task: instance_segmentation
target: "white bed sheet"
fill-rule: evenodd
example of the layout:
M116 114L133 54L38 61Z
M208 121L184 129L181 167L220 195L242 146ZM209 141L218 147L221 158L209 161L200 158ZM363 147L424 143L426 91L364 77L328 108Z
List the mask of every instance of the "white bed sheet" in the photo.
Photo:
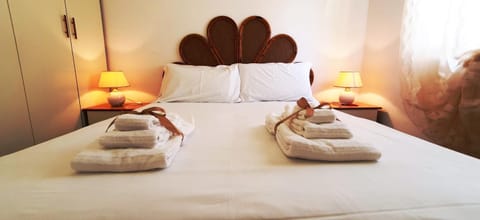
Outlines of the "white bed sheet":
M129 173L77 174L70 167L70 161L77 152L91 144L100 136L111 119L87 127L13 154L0 158L0 219L258 219L416 219L420 218L449 219L477 219L480 214L480 160L452 151L367 120L336 112L338 118L348 125L355 138L373 143L383 154L378 162L329 163L286 158L278 147L273 137L264 129L264 118L267 113L282 111L285 103L274 102L225 104L221 103L158 103L169 112L176 112L188 119L193 116L197 128L181 149L171 167L163 170Z

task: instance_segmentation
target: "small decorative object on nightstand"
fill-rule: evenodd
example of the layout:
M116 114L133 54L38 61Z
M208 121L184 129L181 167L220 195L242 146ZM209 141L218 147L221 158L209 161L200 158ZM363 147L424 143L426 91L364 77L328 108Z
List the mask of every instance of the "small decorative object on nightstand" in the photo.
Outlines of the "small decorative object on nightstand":
M357 88L362 87L362 82L361 80L360 73L355 71L341 71L338 76L334 85L336 87L341 87L346 89L340 94L339 98L339 102L343 105L356 105L354 104L353 103L355 98L355 94L351 91L351 88Z
M119 107L123 105L125 101L125 97L123 93L118 90L118 88L122 87L126 87L130 85L129 84L123 72L102 72L100 76L99 82L98 85L100 88L109 88L110 92L109 94L108 101L112 107Z
M126 103L119 107L112 107L110 104L107 103L85 108L82 109L82 115L84 120L83 122L83 126L87 126L87 125L113 117L117 115L127 113L143 106L147 104L127 103Z
M346 113L349 114L356 116L374 121L377 121L377 117L378 111L382 108L380 107L358 102L354 103L357 105L344 105L338 102L331 102L332 108L333 108Z

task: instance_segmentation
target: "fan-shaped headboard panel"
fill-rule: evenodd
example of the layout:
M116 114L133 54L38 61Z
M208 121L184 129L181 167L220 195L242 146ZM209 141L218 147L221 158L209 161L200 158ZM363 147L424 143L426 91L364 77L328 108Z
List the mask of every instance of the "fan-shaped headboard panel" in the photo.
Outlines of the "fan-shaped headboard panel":
M219 62L211 49L211 47L207 41L204 37L198 34L189 34L183 38L180 44L180 54L185 64L198 65L214 66L219 64Z
M297 49L295 41L289 36L285 34L276 35L276 36L269 40L263 51L257 56L256 62L261 62L265 63L270 62L278 62L282 60L287 60L291 62L295 59L297 53Z
M293 38L286 34L280 34L271 38L271 32L269 23L263 17L257 16L251 16L245 19L238 29L235 22L230 18L226 16L219 16L212 19L207 26L207 38L197 34L190 34L184 37L180 43L179 51L184 63L191 65L204 65L208 66L225 65L229 65L235 63L257 63L278 62L289 63L294 61L297 53L297 47ZM310 83L313 84L313 71L310 71Z
M260 54L267 44L268 40L270 39L271 33L270 27L267 21L261 17L257 16L251 16L246 19L241 23L240 28L240 37L241 35L240 44L240 55L242 63L255 63Z
M225 16L220 16L211 20L207 28L207 36L213 52L216 56L219 63L230 65L228 64L238 63L240 59L239 56L239 34L236 23L230 18Z

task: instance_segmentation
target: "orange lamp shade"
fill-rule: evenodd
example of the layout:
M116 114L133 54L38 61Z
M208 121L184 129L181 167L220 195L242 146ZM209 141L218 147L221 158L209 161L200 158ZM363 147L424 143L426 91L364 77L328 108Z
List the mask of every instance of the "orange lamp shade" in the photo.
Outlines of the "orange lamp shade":
M99 82L98 85L100 88L117 88L130 86L123 72L102 72L100 76Z
M125 101L125 97L123 93L117 90L117 88L130 86L123 72L102 72L100 76L99 82L98 85L100 88L109 88L110 92L108 98L108 102L114 107L118 107L123 105Z
M355 99L355 95L354 94L350 89L351 88L357 88L362 87L362 81L360 75L360 73L355 71L341 71L338 76L335 82L334 86L337 87L341 87L346 89L340 94L339 98L339 102L343 105L354 105L353 103Z
M361 77L359 72L353 71L341 71L338 76L334 85L334 86L338 87L347 88L355 88L362 87L362 82Z

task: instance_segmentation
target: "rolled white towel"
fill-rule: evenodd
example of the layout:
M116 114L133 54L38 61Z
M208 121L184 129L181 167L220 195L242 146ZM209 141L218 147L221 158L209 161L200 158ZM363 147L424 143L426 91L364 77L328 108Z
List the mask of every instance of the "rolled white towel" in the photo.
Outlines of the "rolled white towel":
M157 145L165 143L171 136L172 134L169 130L162 126L156 126L148 130L140 130L118 131L110 131L101 136L99 139L100 144L107 148L151 148ZM167 115L167 118L183 133L191 133L194 128L193 122L189 123L176 114L172 113Z
M314 114L311 116L307 118L306 115L306 110L303 110L299 112L296 118L302 120L306 120L313 123L329 123L334 122L336 118L334 112L330 109L314 109ZM295 107L294 111L296 111L300 110L300 107L296 106Z
M319 139L308 139L297 134L291 131L286 124L282 124L278 128L276 135L276 139L279 146L282 151L286 156L290 157L313 160L332 161L373 161L378 160L381 156L381 152L372 146L366 143L359 142L354 139L337 139L333 140Z
M303 120L296 119L294 118L288 123L291 130L299 135L309 139L320 138L334 139L339 138L351 138L352 136L351 132L347 128L342 122L336 121L329 123L324 123L318 124Z
M157 145L164 144L170 137L172 133L163 127L157 127L149 130L116 131L110 131L101 136L99 139L100 144L106 148L152 148Z
M145 130L152 129L159 126L159 120L155 117L153 115L149 115L143 114L144 115L134 114L123 114L118 116L115 120L114 124L116 129L120 131L141 130Z

